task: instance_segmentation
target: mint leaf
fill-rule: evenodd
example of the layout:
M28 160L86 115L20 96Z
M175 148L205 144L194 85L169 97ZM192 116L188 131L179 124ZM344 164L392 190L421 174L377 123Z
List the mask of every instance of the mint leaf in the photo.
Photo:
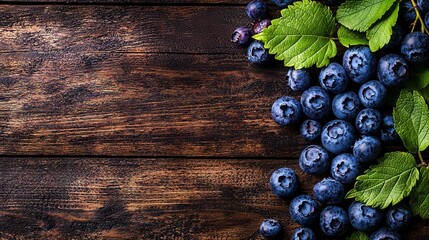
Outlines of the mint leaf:
M402 90L396 103L396 107L393 109L394 125L395 129L398 133L407 149L412 153L416 153L424 150L429 146L429 110L422 95L416 91L411 92L406 89Z
M292 5L281 11L281 17L272 21L272 25L258 34L254 36L254 39L262 41L271 54L275 54L276 60L283 60L285 66L291 67L295 67L296 69L307 68L315 64L318 68L329 64L329 58L336 56L337 50L334 40L331 38L336 29L335 24L335 20L330 9L320 3L308 0L304 0L301 2L296 2Z
M398 0L389 10L389 11L366 32L366 36L369 40L369 46L371 51L374 52L380 49L390 41L392 33L393 33L392 28L397 22L399 9L400 5Z
M388 11L395 1L396 0L347 0L339 6L336 17L339 23L350 29L355 30L362 32L366 31L378 20Z
M363 232L358 231L354 231L351 236L346 239L349 240L369 240L369 237Z
M350 45L368 45L368 40L365 35L364 33L359 32L351 30L341 25L337 33L339 40L340 43L346 47L350 47Z
M394 205L400 202L404 198L408 196L419 178L419 174L414 157L410 153L402 152L394 152L385 154L379 161L379 164L371 166L364 174L358 177L353 189L347 193L346 198L354 198L359 201L373 207L378 207L384 209L390 205Z
M418 65L413 66L413 68L410 74L411 75L409 81L407 81L407 87L412 90L419 90L424 88L429 85L429 69L427 66L429 65L429 61L427 61L423 63Z
M426 167L422 167L420 170L420 178L416 186L413 190L410 196L410 203L412 210L415 215L419 215L423 218L425 219L429 219L429 169Z

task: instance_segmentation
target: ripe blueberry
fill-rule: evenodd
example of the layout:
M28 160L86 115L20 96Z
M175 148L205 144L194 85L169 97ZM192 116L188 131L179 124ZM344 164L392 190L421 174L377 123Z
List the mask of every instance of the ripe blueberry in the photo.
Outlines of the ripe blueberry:
M306 120L301 124L300 129L301 136L305 137L303 138L309 141L314 141L320 138L321 130L322 132L322 127L321 123L315 120Z
M297 176L293 170L289 168L280 168L273 172L270 178L270 187L273 194L278 197L285 198L290 198L297 192L298 186L298 180Z
M394 128L394 124L393 117L392 115L386 115L382 120L380 134L380 138L382 142L393 142L398 140L399 138L399 136Z
M348 92L340 93L335 96L332 102L332 110L335 116L340 119L346 120L350 120L355 119L355 118L359 112L361 107L361 105L360 101L358 97L354 92L350 91Z
M301 154L299 160L299 165L300 167L305 173L319 175L324 173L328 171L329 167L329 155L327 151L322 147L317 145L311 145L307 147L301 152Z
M327 235L330 236L338 236L343 234L347 229L349 225L348 221L348 217L346 211L342 208L338 206L328 206L326 207L325 207L320 215L320 222L319 222L321 230Z
M356 140L356 133L353 126L350 123L343 120L332 120L325 125L322 131L321 138L322 143L325 148L329 151L335 154L338 154L350 151L353 145Z
M340 93L346 90L348 85L348 78L346 72L343 67L343 66L337 63L330 63L329 65L321 70L319 76L319 82L321 87L329 92L334 93Z
M429 55L429 35L426 34L421 32L413 32L408 34L404 37L404 38L401 45L401 51L402 55L404 55L406 59L412 63L420 63L428 59Z
M355 124L356 128L359 132L363 134L368 135L376 134L380 128L381 123L382 119L380 112L374 109L368 108L364 108L366 109L361 110L357 116L356 119Z
M409 72L409 68L407 63L405 59L401 56L396 54L389 54L384 56L380 59L378 63L377 74L379 80L387 87L391 87L400 85L408 79Z
M399 205L401 206L395 206L388 210L386 214L386 221L388 226L394 230L398 231L402 229L408 225L411 217L411 213L409 208L404 205Z
M297 223L303 226L308 226L312 224L316 221L319 216L320 210L318 205L317 202L308 195L300 195L296 197L290 202L289 210L291 218Z
M253 33L256 34L260 33L261 32L266 28L268 28L269 25L271 25L271 21L269 19L265 19L254 23L253 28Z
M281 8L284 8L291 4L295 1L298 1L296 0L272 0L275 5Z
M362 135L361 139L357 140L353 147L353 154L357 159L359 162L364 163L370 162L376 160L380 154L381 150L381 144L380 140L376 138L377 137Z
M268 55L268 50L264 48L264 46L262 42L254 40L249 46L247 50L247 55L248 59L251 63L258 64L263 64L269 61L270 57L269 53Z
M285 96L278 98L274 103L273 103L271 111L274 121L283 126L291 124L298 122L302 114L302 110L301 105L297 100L291 97Z
M359 88L359 92L358 94L360 101L365 107L370 108L378 108L382 107L385 103L387 98L387 91L384 85L379 81L375 80L371 80L371 81L365 83Z
M367 46L355 46L357 47L352 47L347 50L346 51L343 56L343 66L348 75L352 81L356 82L361 84L373 78L375 74L377 61L374 55Z
M331 106L330 98L327 92L320 87L316 86L313 86L303 92L301 96L301 103L303 110L304 114L309 118L318 120L323 118L329 114Z
M238 44L239 45L246 45L250 42L252 34L252 31L247 27L240 27L236 29L235 30L231 36L231 41Z
M357 159L353 155L348 153L344 153L339 155L332 160L331 167L330 166L331 175L334 179L344 184L350 184L354 182L357 177L360 173L361 167Z
M308 89L311 85L310 73L305 69L301 69L297 70L293 68L290 68L287 73L286 78L287 81L290 88L294 91L303 91Z
M264 18L266 14L267 10L267 6L265 2L261 0L252 0L252 1L248 3L246 9L246 13L250 19L251 18L253 20L259 20Z
M300 227L296 229L295 229L291 236L290 240L316 240L316 238L315 234L313 230L307 227Z
M377 228L383 220L383 214L379 211L378 210L371 207L365 205L359 202L354 201L350 206L348 210L348 214L351 225L356 229L360 231L368 232L373 230Z
M259 229L261 234L264 238L270 239L274 239L280 237L282 234L282 227L280 223L276 220L272 219L265 219L261 224Z
M399 234L395 231L389 228L384 227L372 233L370 237L370 240L401 240L401 238Z
M313 189L314 197L320 202L326 204L339 204L344 199L345 193L345 189L343 185L343 184L336 180L331 178L326 178L316 184Z

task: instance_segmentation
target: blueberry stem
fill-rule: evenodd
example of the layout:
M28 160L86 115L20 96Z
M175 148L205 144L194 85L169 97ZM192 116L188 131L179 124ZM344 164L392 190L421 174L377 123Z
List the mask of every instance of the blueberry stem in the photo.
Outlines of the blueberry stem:
M422 165L427 166L428 165L424 160L420 151L418 151L418 156L422 164Z
M423 19L420 14L418 10L417 5L415 1L416 0L411 0L411 2L416 13L416 18L412 25L411 33L412 32L413 32L417 23L417 21L419 21L421 26L421 32L429 34L429 30L427 29L426 28Z

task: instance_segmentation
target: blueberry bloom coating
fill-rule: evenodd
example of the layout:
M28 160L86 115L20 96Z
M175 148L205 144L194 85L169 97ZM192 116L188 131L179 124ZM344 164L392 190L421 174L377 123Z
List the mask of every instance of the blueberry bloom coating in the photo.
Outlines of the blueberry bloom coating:
M282 235L282 227L280 223L276 220L272 219L265 219L261 224L259 229L262 236L268 239L273 239L278 237Z
M332 110L335 116L340 119L346 120L350 120L355 119L361 108L361 104L359 98L354 92L350 91L348 92L340 93L335 96L332 102Z
M299 224L303 226L308 226L312 224L318 219L320 211L320 209L316 201L313 199L308 195L300 195L296 197L290 202L289 210L292 220Z
M343 234L347 229L349 225L348 221L348 217L346 211L342 208L338 206L328 206L323 209L323 210L320 215L320 227L323 232L324 233L329 236L338 236Z
M398 86L404 82L408 79L409 72L409 68L407 63L405 59L401 56L396 54L389 54L382 57L379 61L377 71L377 75L379 80L387 87Z
M387 91L384 85L379 81L375 80L371 80L371 81L365 83L359 88L359 92L358 94L360 101L365 107L370 108L378 108L382 107L385 103L387 99Z
M356 140L356 133L354 127L350 123L343 120L332 120L325 125L322 131L321 138L322 143L325 148L326 149L334 154L338 154L350 151L353 145Z
M401 240L401 238L399 234L395 231L389 228L382 228L372 233L370 237L370 240Z
M250 28L246 27L240 27L236 29L235 30L231 36L231 41L238 44L239 45L247 45L250 41L252 36L252 32Z
M370 162L375 160L379 157L381 150L381 144L380 140L375 137L371 136L363 135L360 139L355 142L353 149L353 154L357 159L359 162L363 163Z
M356 82L361 84L373 78L375 74L377 61L374 55L367 46L355 46L357 47L352 47L347 50L346 51L343 56L343 66L348 75L352 81Z
M408 225L411 217L411 212L409 208L404 205L400 205L402 206L397 206L393 207L387 211L386 216L386 221L388 226L394 230L398 231L402 229Z
M321 123L315 120L306 120L301 124L300 129L301 136L305 137L303 138L309 141L313 141L317 140L320 136L322 130L322 126Z
M417 0L416 2L417 6L419 9L421 13L427 13L429 10L429 1L427 0Z
M416 31L411 33L407 34L404 38L401 45L401 54L405 56L406 59L412 63L420 63L428 59L429 55L429 35L426 34L421 32Z
M283 126L291 124L298 122L302 114L302 110L301 105L297 100L291 97L285 96L278 98L274 103L273 103L271 111L274 121Z
M271 21L268 19L264 19L260 21L254 23L253 28L253 33L256 34L257 34L261 32L266 28L271 25Z
M263 64L269 61L270 57L269 58L268 50L264 48L264 46L262 42L254 40L249 46L247 50L247 56L249 61L254 64Z
M307 227L300 227L296 229L295 229L291 236L290 240L316 240L316 238L315 234L313 230Z
M341 203L344 198L345 194L345 189L343 185L343 184L336 180L331 178L326 178L316 184L313 189L314 197L320 202L326 204L337 204Z
M329 92L334 93L340 93L346 90L348 85L348 78L345 70L342 65L341 65L337 63L330 63L327 67L323 68L322 69L319 74L319 82L321 87Z
M317 120L322 118L328 115L331 107L331 103L330 98L327 92L320 87L314 86L304 91L301 97L301 103L304 113L308 118Z
M301 154L299 159L299 163L300 167L305 173L318 175L327 172L329 168L329 155L327 151L322 147L317 145L311 145L307 147L301 152Z
M391 115L386 115L383 119L381 124L380 137L381 141L384 142L393 142L398 140L399 138L399 136L394 128L393 116Z
M330 166L331 175L334 179L344 184L352 184L360 173L361 167L357 159L353 155L348 153L344 153L339 155L332 160L331 167Z
M278 197L287 198L291 198L297 192L299 183L298 180L296 173L292 169L288 168L279 168L273 172L270 178L270 187L273 194Z
M414 21L416 18L416 13L412 4L411 0L404 0L399 4L401 4L400 9L400 16L407 26L414 22Z
M427 12L425 16L424 21L426 28L429 29L429 12Z
M311 86L311 82L310 73L305 69L301 69L297 70L293 68L290 68L287 73L286 78L287 81L290 88L294 91L302 91L306 90Z
M370 108L366 108L362 110L361 110L356 118L355 125L357 130L361 133L367 135L375 134L379 131L382 120L381 113L378 111L374 109Z
M266 14L267 10L267 6L265 2L261 0L252 0L252 1L248 3L246 9L246 13L250 19L251 18L253 20L259 20L264 18Z
M379 226L383 219L383 214L379 211L378 210L371 207L365 205L359 202L354 201L350 206L348 210L348 214L351 225L357 230L366 232L371 231L375 229Z
M297 0L272 0L273 3L277 6L281 8L284 8L291 4L295 1Z

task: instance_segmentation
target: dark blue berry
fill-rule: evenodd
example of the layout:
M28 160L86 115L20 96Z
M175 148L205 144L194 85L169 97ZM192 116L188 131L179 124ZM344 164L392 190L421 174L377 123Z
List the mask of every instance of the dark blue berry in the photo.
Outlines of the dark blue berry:
M384 227L372 233L370 237L370 240L401 240L401 238L399 234L395 231L389 228Z
M381 125L380 136L381 141L384 142L394 142L398 140L399 138L399 136L394 128L394 124L393 117L392 115L388 115L384 117L383 117Z
M297 176L293 170L289 168L280 168L273 172L270 178L270 187L273 194L278 197L285 198L291 198L297 192L299 183L298 180Z
M284 8L291 4L295 1L298 1L296 0L272 0L275 5L281 8Z
M429 12L425 14L424 21L426 28L429 29Z
M355 125L357 130L362 134L368 135L372 135L378 133L382 120L381 113L377 110L370 108L366 108L362 110L361 110L357 116L356 118Z
M354 92L350 91L348 92L340 93L335 96L332 102L332 110L335 116L340 119L346 120L350 120L355 119L361 108L361 104L359 98Z
M338 206L328 206L323 209L323 210L320 215L320 227L323 232L324 233L329 236L338 236L343 234L346 232L349 225L348 221L348 217L346 211L342 208Z
M322 147L317 145L311 145L307 147L301 152L301 154L299 159L299 163L300 167L305 173L318 175L327 172L329 168L329 155L327 151Z
M400 85L407 80L409 73L409 69L408 65L406 61L402 56L395 54L389 54L382 57L379 61L377 71L377 75L379 80L387 87L391 87Z
M356 133L353 126L350 123L343 120L332 120L325 125L322 131L321 138L322 143L325 148L329 151L333 153L338 154L346 152L351 151L353 145L356 140Z
M275 239L281 236L282 234L282 227L280 223L276 220L272 219L265 219L261 224L259 230L260 228L260 232L263 237L269 239Z
M376 68L377 61L374 55L367 46L355 46L357 47L352 47L347 50L346 51L343 56L343 66L348 75L352 81L361 84L369 80L375 76Z
M429 1L427 0L417 0L416 2L417 6L419 9L421 15L423 15L425 13L429 12Z
M254 23L253 28L253 33L256 34L257 34L261 32L269 26L271 25L271 21L269 19L265 19Z
M404 205L399 205L401 206L395 206L390 209L386 212L386 221L388 226L394 230L398 231L404 228L404 227L408 226L411 216L411 212L409 208Z
M293 68L290 68L287 73L286 78L287 81L290 88L294 91L302 91L306 90L311 86L311 82L310 73L305 69L301 69L297 70Z
M240 27L236 29L231 36L231 41L238 44L239 45L246 45L250 42L252 34L252 31L247 27Z
M334 179L344 184L350 184L354 182L357 177L360 173L361 169L361 167L356 157L355 158L352 154L346 153L339 155L332 160L331 167L330 166L331 175Z
M426 34L421 32L414 32L407 34L404 38L401 45L401 54L405 56L406 59L412 63L420 63L424 61L429 58L429 35Z
M356 229L360 231L368 232L373 230L377 228L379 226L383 219L383 214L379 211L378 210L371 207L365 205L359 202L354 201L350 206L348 210L348 214L351 225Z
M329 92L334 93L340 93L346 90L348 85L348 78L346 72L343 67L343 66L337 63L330 63L329 65L321 70L319 76L319 82L321 87Z
M370 162L375 160L379 157L381 150L381 144L380 140L375 137L371 136L368 136L364 135L354 144L353 151L353 155L357 158L359 162L364 163Z
M283 96L278 99L273 103L271 111L274 121L283 126L291 124L297 123L301 117L302 113L302 111L301 104L295 99L291 97L287 96Z
M404 36L404 32L403 28L401 24L396 24L392 29L392 33L391 38L388 44L386 44L383 48L383 50L392 51L392 52L395 51L396 52L402 42Z
M306 120L301 124L300 129L301 136L305 137L303 138L309 141L314 141L320 138L322 127L321 123L315 120Z
M313 230L307 227L300 227L296 229L295 229L291 236L290 240L316 240L316 238L315 234Z
M359 89L359 93L358 94L360 101L365 107L370 108L381 108L385 103L387 99L387 91L385 87L381 82L376 80L372 80L363 84Z
M307 226L311 225L318 219L320 211L320 209L316 201L313 199L308 195L300 195L296 197L290 202L289 210L292 220L299 224L303 226Z
M246 13L250 19L251 18L253 20L259 20L264 18L266 14L267 10L267 6L265 2L261 0L252 0L252 1L248 3L246 9Z
M304 113L308 118L317 120L325 117L330 113L331 103L330 98L327 92L320 87L316 86L313 86L303 92L301 96L301 103Z
M341 203L344 198L345 194L345 189L343 185L343 184L336 180L331 178L326 178L316 184L313 189L313 194L316 199L317 200L322 203L327 204L337 204Z
M402 2L401 0L400 11L400 16L407 26L409 26L415 21L416 17L416 13L411 1L412 0L403 0Z
M263 64L269 61L270 57L266 48L265 50L263 43L259 41L253 41L249 46L247 50L247 55L248 59L251 63L258 64Z

